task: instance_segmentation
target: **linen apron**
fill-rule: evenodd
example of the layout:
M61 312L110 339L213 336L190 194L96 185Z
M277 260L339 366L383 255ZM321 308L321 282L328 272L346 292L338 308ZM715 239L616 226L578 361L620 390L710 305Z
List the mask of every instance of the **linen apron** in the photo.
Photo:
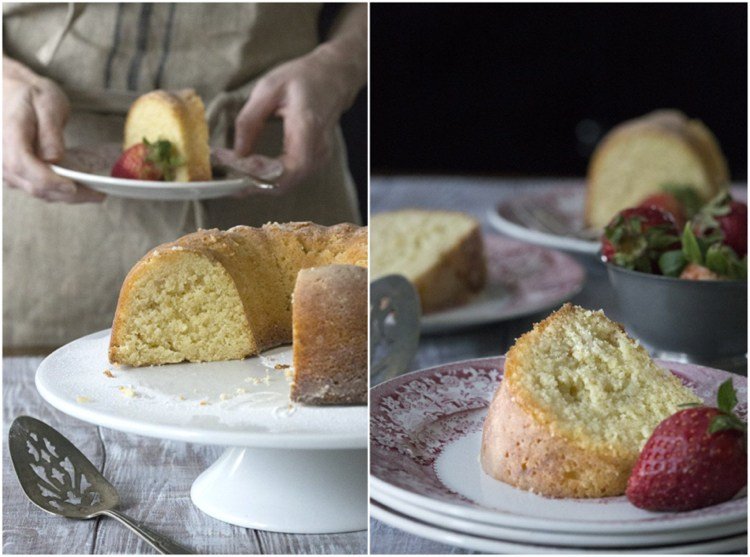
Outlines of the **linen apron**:
M4 53L63 86L74 107L65 130L66 147L103 142L121 142L126 111L137 96L154 89L194 88L206 102L212 146L232 146L233 122L258 77L280 63L310 52L318 44L317 25L320 7L316 4L4 4ZM8 187L3 187L4 319L4 346L19 350L54 347L111 325L121 283L134 263L151 248L201 228L227 228L241 224L258 226L269 221L309 220L322 224L359 221L355 190L347 166L343 137L337 128L334 155L326 166L287 195L184 202L141 201L109 197L101 204L50 204ZM281 153L283 133L280 119L268 122L255 152L274 157Z

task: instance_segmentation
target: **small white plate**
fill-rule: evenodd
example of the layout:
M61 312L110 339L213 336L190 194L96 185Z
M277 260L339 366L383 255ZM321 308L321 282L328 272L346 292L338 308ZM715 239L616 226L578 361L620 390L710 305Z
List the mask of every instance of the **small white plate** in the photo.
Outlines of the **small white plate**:
M456 329L512 319L536 313L558 306L578 293L584 285L585 273L582 267L571 257L562 253L531 245L494 234L485 234L483 238L488 271L487 284L484 290L465 304L454 308L424 315L421 320L421 331L426 334L451 331Z
M42 362L36 374L36 386L43 398L53 406L70 415L97 425L147 436L215 445L310 449L366 448L367 428L367 406L307 406L292 403L289 396L291 380L281 367L291 365L291 346L270 350L257 357L234 361L174 364L143 368L116 367L108 362L109 329L79 339L55 351ZM108 369L114 377L104 375Z
M208 181L184 182L172 182L135 180L112 177L109 172L121 153L121 146L117 144L101 144L103 145L78 147L66 151L65 157L59 164L51 165L51 169L57 174L86 186L93 190L112 196L135 199L169 201L197 200L224 197L240 192L257 184L252 178L238 172L232 173L225 178ZM259 189L270 189L263 187Z
M702 509L680 513L650 513L634 507L623 497L592 499L551 499L518 489L489 477L480 469L479 456L481 430L488 405L502 378L505 358L484 358L443 365L403 375L372 388L370 399L371 484L377 491L434 511L463 519L505 527L568 533L621 534L639 534L705 528L747 519L747 495L744 491L732 500ZM727 378L733 378L739 401L737 411L744 416L747 411L747 379L722 371L690 364L658 361L676 375L703 400L714 401L718 387Z
M745 534L695 543L675 545L652 546L645 548L610 549L538 545L539 544L525 544L477 536L425 523L404 515L372 500L370 504L371 517L412 534L439 542L464 548L488 553L533 554L548 554L552 553L575 554L589 553L600 554L610 553L619 554L624 552L631 553L692 554L708 554L734 552L744 549L747 545L747 535Z

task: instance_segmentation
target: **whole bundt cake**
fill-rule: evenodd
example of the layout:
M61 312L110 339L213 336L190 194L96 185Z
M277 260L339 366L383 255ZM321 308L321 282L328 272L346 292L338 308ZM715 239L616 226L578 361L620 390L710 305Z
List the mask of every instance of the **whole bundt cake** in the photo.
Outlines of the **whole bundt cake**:
M295 355L295 399L307 398L318 403L363 402L366 396L366 363L367 339L360 332L367 329L367 286L365 269L353 270L351 266L367 267L367 229L348 224L326 227L307 222L281 224L274 223L258 228L239 226L226 231L202 230L153 249L134 266L123 283L113 323L109 352L110 362L132 366L241 359L293 340L293 310L300 321L295 337L302 340L303 355ZM339 361L338 367L325 360L307 341L307 335L320 334L332 342L326 347L333 354L349 354L351 358ZM331 379L328 396L310 394L305 376L308 372L319 383L323 374ZM310 317L311 306L317 313L317 320ZM323 298L329 303L328 308L320 303ZM337 380L344 386L337 390Z

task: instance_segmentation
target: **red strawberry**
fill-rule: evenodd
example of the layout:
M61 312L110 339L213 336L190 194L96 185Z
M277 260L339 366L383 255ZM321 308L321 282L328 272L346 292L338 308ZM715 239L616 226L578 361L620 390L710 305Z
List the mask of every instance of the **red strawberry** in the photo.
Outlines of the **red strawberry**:
M697 407L679 411L659 424L644 447L634 467L628 482L626 494L631 503L640 508L653 511L687 511L713 505L730 499L747 484L746 424L731 412L737 401L730 379L719 388L719 408Z
M642 200L637 207L650 207L662 210L672 215L678 230L682 230L686 221L686 211L684 205L673 194L664 192L651 195Z
M181 164L170 141L161 140L151 143L144 138L143 142L132 146L123 152L112 168L111 175L114 177L143 180L174 180L174 170Z
M659 273L658 260L660 255L664 252L679 246L678 232L672 215L660 209L652 207L637 207L623 210L606 226L602 242L602 255L605 260L623 267L649 273Z
M733 200L728 193L722 193L706 205L694 219L694 229L696 235L714 241L719 241L733 250L740 259L747 254L747 205L739 201Z

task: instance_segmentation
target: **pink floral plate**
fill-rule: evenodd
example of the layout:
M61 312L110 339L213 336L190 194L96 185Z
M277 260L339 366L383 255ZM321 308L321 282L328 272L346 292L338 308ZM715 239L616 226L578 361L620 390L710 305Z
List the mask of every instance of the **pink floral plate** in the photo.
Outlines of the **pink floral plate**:
M495 234L485 234L483 238L488 271L488 283L483 291L467 303L458 307L423 316L421 322L421 332L427 334L511 319L540 312L558 306L578 293L583 287L585 280L585 271L573 258L560 252L532 245Z
M520 490L489 477L481 469L478 460L483 420L490 400L502 378L504 357L463 361L418 371L397 377L372 389L370 403L371 484L377 491L450 516L507 527L564 532L633 534L707 527L747 519L747 499L745 491L730 501L703 509L682 513L651 513L635 508L623 497L592 499L551 499ZM738 412L745 417L747 413L747 379L722 371L689 364L659 361L705 401L714 401L717 388L726 378L733 378L739 401Z

